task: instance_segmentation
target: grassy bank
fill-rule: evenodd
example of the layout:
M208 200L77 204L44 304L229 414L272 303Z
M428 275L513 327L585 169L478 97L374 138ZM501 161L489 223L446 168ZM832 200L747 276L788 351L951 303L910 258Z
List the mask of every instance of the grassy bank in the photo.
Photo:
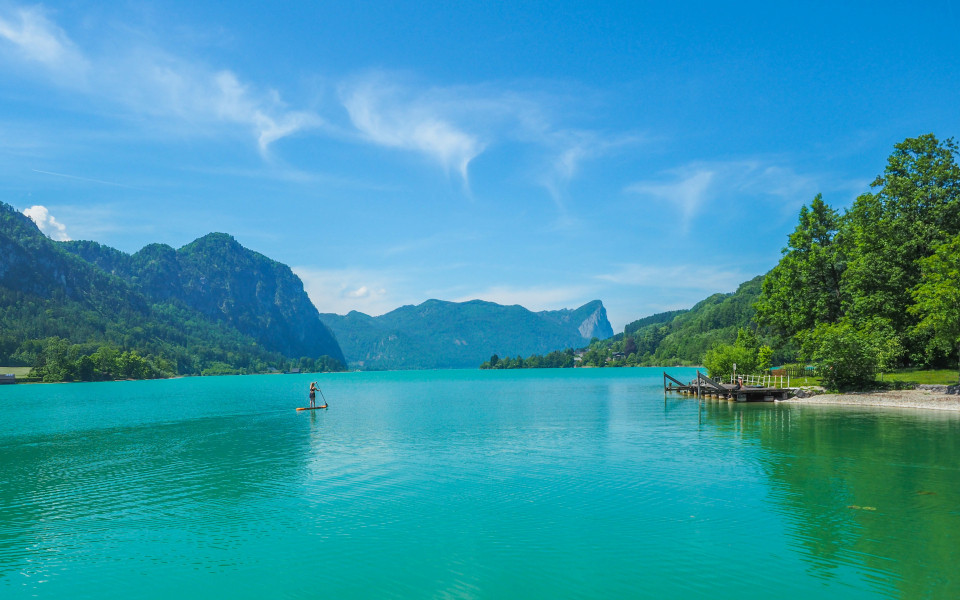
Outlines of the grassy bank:
M960 377L957 370L953 369L923 370L915 369L904 369L895 371L878 374L875 381L882 386L893 384L897 386L915 384L940 385L956 385ZM809 377L791 377L790 382L791 387L800 387L819 386L823 384L819 377L807 376Z
M882 387L892 385L897 387L915 384L938 385L954 385L958 383L958 371L953 369L926 370L910 369L904 369L891 372L877 374L876 381ZM820 377L797 377L790 380L790 386L797 387L818 386L822 385Z
M889 373L884 373L877 377L879 381L887 382L944 385L953 385L958 383L958 371L955 369L923 370L907 369Z
M0 374L14 374L17 378L21 378L26 377L29 373L32 367L10 367L0 366Z

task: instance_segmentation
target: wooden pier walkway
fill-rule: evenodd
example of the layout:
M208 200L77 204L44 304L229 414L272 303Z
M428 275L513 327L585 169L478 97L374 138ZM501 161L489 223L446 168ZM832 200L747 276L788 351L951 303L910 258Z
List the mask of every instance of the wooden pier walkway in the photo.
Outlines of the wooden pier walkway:
M684 383L663 372L664 392L676 392L685 395L693 395L698 398L710 397L741 402L771 402L788 398L791 392L789 388L750 386L739 387L734 384L725 384L717 381L698 371L696 380L689 383Z

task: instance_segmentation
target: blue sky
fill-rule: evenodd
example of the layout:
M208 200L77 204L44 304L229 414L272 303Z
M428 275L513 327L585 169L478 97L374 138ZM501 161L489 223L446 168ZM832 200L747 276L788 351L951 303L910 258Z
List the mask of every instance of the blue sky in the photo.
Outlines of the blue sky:
M637 317L690 305L715 292L726 292L775 265L800 208L820 192L833 207L847 207L882 170L895 142L931 131L943 139L960 135L960 10L949 3L776 3L552 2L85 2L25 4L0 0L0 199L31 214L54 238L91 239L131 253L154 241L178 247L214 230L232 234L244 245L294 267L320 312L377 314L432 298L457 301L477 298L539 310L575 307L595 298L603 299L615 330Z

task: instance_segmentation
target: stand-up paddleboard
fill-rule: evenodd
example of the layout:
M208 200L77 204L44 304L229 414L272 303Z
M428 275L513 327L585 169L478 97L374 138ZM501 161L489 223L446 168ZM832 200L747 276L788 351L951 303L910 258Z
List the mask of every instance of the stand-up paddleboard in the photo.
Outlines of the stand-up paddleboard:
M298 411L314 410L321 409L327 409L329 405L325 404L321 406L309 407L299 407L295 409Z

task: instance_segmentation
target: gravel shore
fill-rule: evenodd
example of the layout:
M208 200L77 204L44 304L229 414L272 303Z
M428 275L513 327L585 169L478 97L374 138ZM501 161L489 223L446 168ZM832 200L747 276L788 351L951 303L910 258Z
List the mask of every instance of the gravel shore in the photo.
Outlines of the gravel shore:
M935 410L960 411L960 396L953 394L949 394L939 390L921 389L905 390L866 392L836 394L822 394L804 398L793 398L782 401L786 403L807 404L829 404L930 409Z

